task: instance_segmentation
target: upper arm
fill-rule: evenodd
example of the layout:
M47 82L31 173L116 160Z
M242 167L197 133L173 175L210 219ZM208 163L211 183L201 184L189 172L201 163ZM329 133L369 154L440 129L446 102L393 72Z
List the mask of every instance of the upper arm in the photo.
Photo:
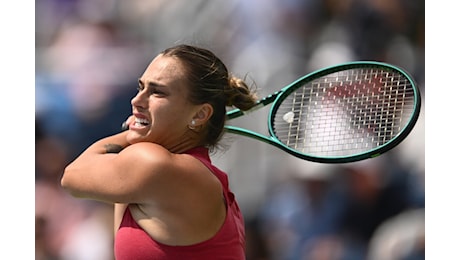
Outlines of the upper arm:
M168 173L181 171L178 163L174 159L172 154L161 146L150 143L138 143L127 147L118 154L95 154L68 166L65 171L61 182L63 187L67 189L75 196L116 203L141 203L148 194L160 189L164 189L163 185L167 182L170 177Z

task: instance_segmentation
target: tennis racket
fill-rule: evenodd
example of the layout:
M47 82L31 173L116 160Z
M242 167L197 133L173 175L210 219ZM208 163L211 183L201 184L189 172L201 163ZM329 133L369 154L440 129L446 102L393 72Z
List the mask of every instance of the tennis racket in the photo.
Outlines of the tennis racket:
M300 78L294 82L278 91L258 101L254 107L246 112L236 109L227 112L227 120L231 120L253 112L272 103L268 117L268 135L263 135L241 127L226 125L225 129L227 132L253 138L275 146L299 158L320 163L347 163L376 157L392 149L406 138L413 128L419 116L421 105L421 97L420 92L413 78L402 69L386 63L371 61L357 61L326 68L313 72Z

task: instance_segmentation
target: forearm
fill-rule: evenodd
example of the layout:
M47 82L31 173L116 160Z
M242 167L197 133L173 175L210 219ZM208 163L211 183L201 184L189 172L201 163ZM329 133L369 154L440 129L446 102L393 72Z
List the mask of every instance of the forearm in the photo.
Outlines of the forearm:
M106 170L109 166L113 166L113 159L115 159L119 152L128 146L129 144L126 139L127 131L100 139L91 145L65 168L61 181L61 185L70 191L74 196L86 196L98 190L98 182L97 177L101 172L101 170Z

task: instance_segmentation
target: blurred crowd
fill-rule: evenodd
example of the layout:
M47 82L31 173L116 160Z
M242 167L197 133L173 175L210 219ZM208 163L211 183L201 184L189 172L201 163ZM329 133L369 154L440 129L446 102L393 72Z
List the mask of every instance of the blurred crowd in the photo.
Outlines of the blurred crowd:
M373 60L387 62L403 68L413 76L424 97L425 69L425 5L423 1L411 0L199 0L191 1L169 0L42 0L36 2L35 147L35 255L37 260L113 260L112 249L113 238L112 211L110 205L73 198L60 188L59 181L65 165L96 139L119 131L122 122L131 112L130 99L136 94L137 80L150 60L160 51L177 43L199 44L214 51L234 74L244 77L257 88L260 97L270 94L300 77L322 67L357 60ZM230 184L240 202L246 220L247 260L377 260L381 259L402 260L424 259L425 158L424 105L414 130L400 145L385 155L357 163L327 165L303 161L261 142L228 134L223 141L231 145L213 155L213 161L229 174ZM266 132L266 116L262 110L259 115L238 119L235 123L262 133Z

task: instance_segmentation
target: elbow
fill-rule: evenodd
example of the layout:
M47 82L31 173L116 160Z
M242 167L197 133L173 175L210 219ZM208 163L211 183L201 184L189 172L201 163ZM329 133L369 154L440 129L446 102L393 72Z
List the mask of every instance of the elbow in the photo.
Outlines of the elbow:
M61 187L65 189L66 190L68 190L70 186L69 176L68 171L69 173L68 168L65 168L64 171L63 175L61 177L60 183Z
M64 174L66 173L64 173L61 178L60 183L61 187L65 190L68 191L69 189L69 184L67 176Z
M67 192L71 195L75 197L81 197L77 191L76 186L72 180L71 171L68 170L68 168L66 168L61 178L60 183L61 187Z

